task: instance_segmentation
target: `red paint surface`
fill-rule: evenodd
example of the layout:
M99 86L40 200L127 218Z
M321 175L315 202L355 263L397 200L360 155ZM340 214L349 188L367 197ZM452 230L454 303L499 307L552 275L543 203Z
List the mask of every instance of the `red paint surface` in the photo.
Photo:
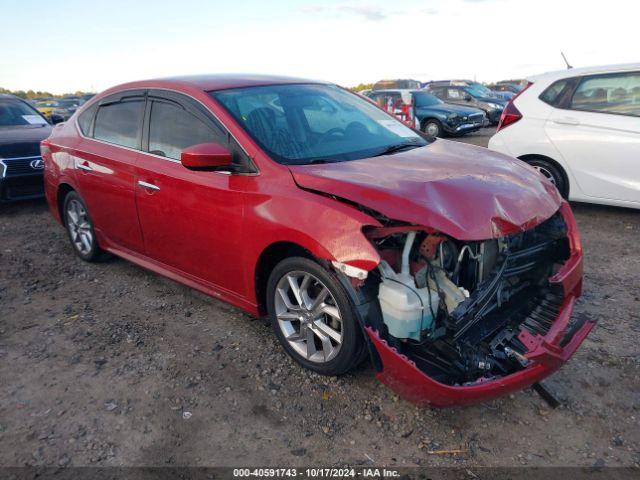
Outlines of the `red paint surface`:
M462 240L484 239L529 228L551 216L561 203L557 192L533 170L513 160L487 150L439 140L427 147L396 155L336 164L289 168L272 161L208 94L206 90L278 83L300 83L295 78L215 76L136 82L109 89L82 106L80 113L109 94L128 89L156 88L180 92L193 98L209 109L238 141L259 170L256 175L224 175L215 172L191 171L177 162L82 137L74 119L56 128L46 143L50 150L45 155L45 191L53 216L59 220L58 205L63 189L75 189L87 203L96 227L96 235L102 247L137 264L233 304L255 315L265 313L256 291L257 266L270 247L283 242L296 244L320 259L337 260L371 271L380 261L380 255L365 236L362 228L381 226L378 221L349 204L305 190L298 186L344 197L376 210L390 218L443 232ZM385 366L380 379L411 397L430 399L431 381L391 350L370 331ZM572 271L556 275L559 282L577 284L581 278L581 255L574 257ZM435 396L433 404L449 404L483 395L452 392ZM493 396L503 393L504 387L485 385L481 390ZM503 380L516 388L529 382L529 372L523 380ZM161 187L157 192L138 187L138 180ZM78 164L93 168L88 172L78 168Z
M180 157L182 165L189 168L199 169L230 166L232 162L232 156L229 150L220 144L211 143L190 146L183 150Z
M537 172L524 163L482 148L441 140L437 140L428 146L391 155L342 163L290 167L297 183L304 188L332 194L366 206L392 219L433 228L460 240L482 240L510 234L529 229L550 217L559 209L561 198L554 187Z

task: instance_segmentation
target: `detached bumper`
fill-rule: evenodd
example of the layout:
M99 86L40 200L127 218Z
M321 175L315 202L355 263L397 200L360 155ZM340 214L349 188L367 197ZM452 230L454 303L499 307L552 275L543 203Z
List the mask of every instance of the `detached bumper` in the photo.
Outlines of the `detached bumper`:
M527 348L525 355L528 361L527 366L515 373L492 380L478 381L472 384L461 386L446 385L436 381L419 370L414 362L398 352L379 336L377 330L367 327L366 332L378 353L382 364L382 369L377 375L379 380L404 398L417 404L441 407L456 405L466 405L483 402L528 387L555 372L570 358L592 329L595 323L584 318L572 323L571 318L576 298L581 295L583 263L581 246L574 219L566 201L560 209L566 221L571 252L570 257L549 282L562 286L565 297L557 317L546 335L532 335L526 329L522 328L518 338Z

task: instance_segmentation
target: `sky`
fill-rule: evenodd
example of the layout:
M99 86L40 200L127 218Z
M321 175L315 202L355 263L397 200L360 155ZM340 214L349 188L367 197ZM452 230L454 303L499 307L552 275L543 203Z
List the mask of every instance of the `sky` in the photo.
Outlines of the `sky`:
M0 88L48 91L52 92L99 91L117 84L134 80L200 73L253 73L276 74L330 81L347 87L389 78L411 78L423 81L453 78L465 78L488 82L531 75L565 68L560 52L564 52L573 67L640 62L640 50L637 37L640 2L633 0L378 0L234 0L154 0L0 0Z

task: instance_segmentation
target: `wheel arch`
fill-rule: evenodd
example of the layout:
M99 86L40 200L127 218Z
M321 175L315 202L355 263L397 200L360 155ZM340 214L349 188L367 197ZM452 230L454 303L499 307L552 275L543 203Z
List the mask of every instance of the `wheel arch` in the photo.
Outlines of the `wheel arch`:
M266 315L266 294L268 278L275 267L280 261L293 256L299 256L317 261L317 258L306 248L296 243L289 241L277 241L267 246L261 253L257 260L254 272L254 286L258 310L260 315Z
M65 225L65 218L63 210L64 208L64 202L67 195L71 192L76 190L68 183L61 183L58 187L56 197L56 205L58 214L63 225Z
M545 155L537 154L526 154L518 157L517 158L528 163L529 160L543 160L548 162L555 166L561 173L567 186L567 198L571 195L572 183L566 170L559 162L552 158Z

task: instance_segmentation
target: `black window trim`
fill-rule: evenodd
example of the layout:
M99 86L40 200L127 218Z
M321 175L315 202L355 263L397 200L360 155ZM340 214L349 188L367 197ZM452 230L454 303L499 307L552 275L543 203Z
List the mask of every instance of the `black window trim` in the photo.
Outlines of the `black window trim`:
M546 88L543 91L538 97L544 103L554 108L569 111L604 114L636 118L640 118L640 116L605 111L574 108L571 107L571 102L577 90L582 83L593 78L602 78L612 76L616 76L634 74L640 75L640 71L634 70L629 71L609 72L605 73L593 74L571 77L566 77L555 81ZM554 105L542 100L542 95L555 84L562 81L573 81L574 83L571 89L561 103Z
M142 143L142 130L144 118L144 114L146 109L146 100L147 92L146 91L138 91L134 94L124 95L116 94L106 97L98 102L98 107L94 113L90 127L91 139L110 145L140 152ZM143 114L140 121L136 142L136 147L131 147L114 143L101 139L95 138L95 126L97 115L101 107L113 105L120 103L125 103L131 101L138 101L139 99L143 103L142 112ZM75 125L80 129L78 124ZM115 96L116 98L112 100Z
M170 90L151 88L148 92L143 125L143 132L142 153L181 164L180 160L172 159L168 157L154 154L149 151L150 117L152 104L155 100L175 105L189 113L207 125L212 126L212 130L216 135L216 129L220 142L230 143L233 141L239 148L239 153L243 158L241 164L242 170L224 171L218 171L217 173L226 173L240 175L254 175L260 173L255 164L244 148L224 125L219 120L212 112L196 99L184 93Z
M145 109L145 115L143 124L142 139L142 152L148 154L156 156L166 160L180 163L180 160L165 156L152 153L149 149L149 144L152 108L154 103L162 103L172 105L186 112L203 123L210 128L213 133L222 137L224 133L218 125L214 124L196 113L191 109L186 107L178 101L166 98L162 96L150 94L147 98L147 101ZM214 126L217 127L218 131L216 134Z
M93 102L87 102L84 107L83 112L97 104L99 106L102 100L107 100L113 96L130 97L132 92L144 92L146 101L147 92L151 90L155 92L170 92L185 97L198 104L198 108L213 120L238 146L245 158L248 167L246 172L234 172L218 171L212 173L251 176L255 176L260 175L260 171L250 155L242 144L238 140L233 133L226 128L218 116L199 100L184 92L173 89L162 87L151 87L142 89L136 88L123 90ZM83 138L147 155L179 163L180 161L161 156L155 155L149 152L120 145L112 144L93 137L93 131L98 108L93 115L90 130L90 135L85 135L80 128L78 121L79 115L75 116L74 125L79 135ZM145 103L145 116L147 112L147 106ZM144 132L144 122L142 126ZM143 122L146 117L143 116Z

